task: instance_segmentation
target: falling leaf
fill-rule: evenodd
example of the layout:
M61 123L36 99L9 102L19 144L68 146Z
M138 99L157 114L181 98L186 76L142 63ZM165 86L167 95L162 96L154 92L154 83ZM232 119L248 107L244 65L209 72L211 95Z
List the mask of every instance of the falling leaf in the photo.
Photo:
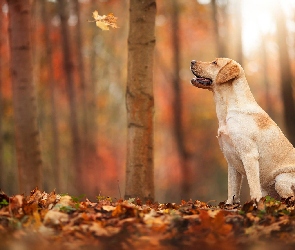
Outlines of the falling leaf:
M97 27L98 27L103 30L109 30L109 27L116 28L118 28L117 23L116 25L117 19L118 18L114 16L113 13L111 13L107 15L100 16L98 13L99 12L95 10L92 14L94 20L88 21L89 22L95 22Z

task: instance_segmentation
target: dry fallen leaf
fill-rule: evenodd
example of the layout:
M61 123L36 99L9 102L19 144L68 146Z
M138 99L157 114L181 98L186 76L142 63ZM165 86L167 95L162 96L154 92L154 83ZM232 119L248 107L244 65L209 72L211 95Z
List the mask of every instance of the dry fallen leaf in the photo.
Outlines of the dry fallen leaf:
M295 222L295 202L290 198L278 201L270 197L265 197L258 203L252 201L234 208L226 206L213 206L203 202L190 200L186 201L182 200L181 204L171 203L151 203L143 204L140 200L135 198L127 200L113 200L108 197L100 198L96 202L92 202L87 199L83 201L68 195L60 195L53 192L47 193L34 188L30 196L17 195L10 197L4 193L0 193L0 235L1 249L16 249L18 245L26 249L39 249L32 246L42 245L43 250L56 249L54 250L75 249L153 249L157 250L170 249L193 249L197 245L204 249L236 250L253 245L254 248L264 241L275 245L270 249L293 249L295 242L294 234ZM43 247L45 243L49 247Z
M95 22L97 26L103 30L109 30L109 26L113 28L118 28L117 23L116 25L117 17L114 16L113 13L111 13L107 15L100 16L98 13L99 12L95 10L92 15L94 19L95 20L87 21L90 22Z

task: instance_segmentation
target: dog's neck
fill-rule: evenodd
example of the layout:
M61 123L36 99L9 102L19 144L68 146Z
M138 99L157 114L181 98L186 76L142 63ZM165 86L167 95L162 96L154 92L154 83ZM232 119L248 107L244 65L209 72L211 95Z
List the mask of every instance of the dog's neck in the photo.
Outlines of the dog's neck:
M242 76L238 78L231 81L232 82L225 83L215 87L213 90L214 98L216 106L216 110L217 116L219 123L224 124L226 123L227 116L230 110L234 111L238 109L241 113L244 110L257 110L257 107L260 108L256 102L251 92L245 76Z

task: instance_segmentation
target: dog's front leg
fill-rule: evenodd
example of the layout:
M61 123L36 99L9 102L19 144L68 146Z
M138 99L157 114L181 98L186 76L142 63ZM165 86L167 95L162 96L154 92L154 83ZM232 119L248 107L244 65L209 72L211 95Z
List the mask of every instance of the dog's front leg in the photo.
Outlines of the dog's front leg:
M240 203L240 193L242 181L243 176L232 166L229 163L228 168L228 199L226 202L226 204Z
M250 191L250 195L251 199L256 199L258 202L262 197L262 191L260 181L259 164L258 160L259 156L257 151L257 154L252 153L252 154L245 155L242 160L246 174L246 175L248 182Z

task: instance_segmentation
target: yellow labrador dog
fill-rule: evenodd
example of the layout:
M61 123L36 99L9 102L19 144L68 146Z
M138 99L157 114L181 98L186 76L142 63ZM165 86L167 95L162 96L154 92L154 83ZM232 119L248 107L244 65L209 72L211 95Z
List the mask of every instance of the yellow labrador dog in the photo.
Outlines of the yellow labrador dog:
M244 70L238 63L233 60L225 58L219 58L211 62L202 62L193 60L191 63L191 71L195 76L191 81L192 85L199 88L207 89L213 92L217 116L219 121L219 125L217 137L222 151L228 163L228 197L227 204L238 203L240 198L240 189L243 176L246 176L249 186L251 199L259 200L262 197L268 194L274 197L281 197L286 198L294 195L291 187L295 184L295 149L285 136L277 125L268 115L256 102L251 92L245 76Z

